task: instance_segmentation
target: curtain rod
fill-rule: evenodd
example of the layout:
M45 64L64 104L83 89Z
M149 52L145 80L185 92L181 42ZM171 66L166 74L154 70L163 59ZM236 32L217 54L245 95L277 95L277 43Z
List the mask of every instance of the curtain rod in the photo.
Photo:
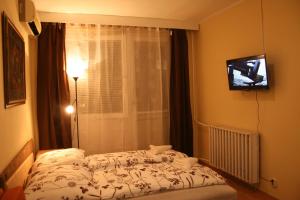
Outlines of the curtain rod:
M40 18L42 22L53 22L87 24L115 25L126 26L149 27L166 28L173 29L171 28L190 30L199 30L199 24L188 21L172 20L163 19L147 18L136 17L118 16L103 15L93 14L76 14L64 13L42 12L38 12Z
M136 26L120 25L111 25L111 24L109 25L105 24L85 23L69 23L67 22L65 23L71 26L84 26L82 27L89 26L94 27L98 26L103 27L116 27L123 28L121 27L126 28L137 28L154 29L163 29L170 30L170 31L172 30L168 28L156 27L150 27L140 26ZM52 23L56 23L54 22L49 22ZM59 23L63 23L61 22L56 22ZM45 20L44 22L46 22Z

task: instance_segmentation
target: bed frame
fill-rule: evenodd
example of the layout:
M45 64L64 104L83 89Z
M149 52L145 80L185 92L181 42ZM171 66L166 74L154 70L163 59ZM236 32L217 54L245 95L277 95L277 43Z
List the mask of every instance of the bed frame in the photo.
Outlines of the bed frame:
M34 161L34 146L33 139L30 139L7 166L0 174L0 191L2 187L2 189L6 189L13 188L19 186L24 186L27 177L31 167Z

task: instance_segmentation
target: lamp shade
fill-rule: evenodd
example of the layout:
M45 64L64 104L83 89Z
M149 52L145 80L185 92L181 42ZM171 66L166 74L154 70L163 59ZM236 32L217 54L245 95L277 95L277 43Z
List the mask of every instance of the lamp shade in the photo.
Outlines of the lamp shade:
M85 72L85 69L86 71L88 65L87 61L85 61L79 57L69 57L67 61L67 72L69 76L74 77L78 77L78 78L82 76Z

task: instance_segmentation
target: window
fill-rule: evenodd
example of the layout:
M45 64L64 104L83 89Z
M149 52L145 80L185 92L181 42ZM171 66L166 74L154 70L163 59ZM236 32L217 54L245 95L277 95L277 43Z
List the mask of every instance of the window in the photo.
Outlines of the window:
M80 78L78 81L78 90L79 112L82 113L88 113L115 114L119 114L124 112L123 76L122 47L122 40L104 40L97 44L97 41L92 40L88 42L88 58L89 56L88 67L86 77ZM71 96L73 100L75 97L75 88L74 84L70 84ZM72 83L72 77L68 82Z
M170 49L169 32L165 30L161 32L153 29L141 29L137 30L133 29L125 30L121 27L104 27L86 26L74 27L70 26L67 33L67 56L73 56L80 57L88 62L88 68L84 77L78 78L78 91L79 113L92 114L101 114L104 116L116 117L128 113L129 105L133 105L134 112L143 113L168 112L168 87L170 56ZM71 99L75 99L75 95L74 80L70 78L70 85Z
M145 41L135 41L135 50L134 54L135 58L135 74L137 103L137 112L151 112L164 111L168 109L168 91L167 86L168 66L169 62L167 54L168 48L167 43L158 44L157 42Z
M90 42L90 52L96 52L100 53L100 59L95 60L93 53L89 53L90 57L91 65L89 65L88 74L88 93L89 97L88 104L89 105L88 112L91 113L123 113L123 91L122 68L122 63L121 40L108 40L106 41L100 41L100 52L96 51L96 46L95 42Z

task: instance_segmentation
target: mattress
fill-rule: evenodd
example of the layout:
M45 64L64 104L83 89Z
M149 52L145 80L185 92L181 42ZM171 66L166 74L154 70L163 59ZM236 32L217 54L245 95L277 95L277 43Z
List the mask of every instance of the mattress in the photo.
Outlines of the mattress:
M133 200L171 200L169 199L176 200L236 200L237 198L237 194L235 190L231 187L228 185L214 185L210 186L202 187L189 189L170 191L172 192L167 192L150 195L140 197L130 198Z

